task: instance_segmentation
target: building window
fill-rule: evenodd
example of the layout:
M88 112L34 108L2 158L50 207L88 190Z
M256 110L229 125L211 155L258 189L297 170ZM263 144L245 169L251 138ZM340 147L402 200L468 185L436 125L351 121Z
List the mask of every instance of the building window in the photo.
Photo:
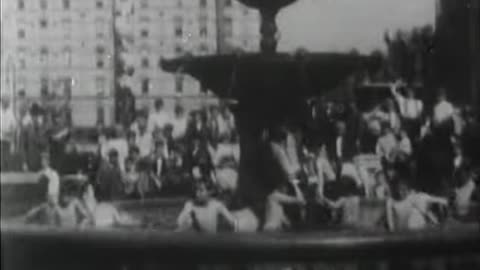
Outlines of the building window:
M47 0L40 0L40 7L42 10L46 10L48 6L47 5Z
M44 47L43 46L40 50L40 62L43 64L47 62L48 60L48 48Z
M199 0L199 6L202 8L206 8L208 3L207 4L207 0Z
M72 93L72 78L68 77L66 77L65 79L64 77L63 83L64 97L71 97Z
M147 29L142 29L140 35L141 33L141 37L146 38L149 36L149 33Z
M104 62L102 58L101 57L97 57L96 66L99 70L100 69L104 68Z
M175 29L175 36L179 38L183 36L183 27L179 26L176 26Z
M69 10L70 8L70 0L63 0L63 7L65 10Z
M26 62L25 55L26 49L23 47L19 47L18 49L17 47L17 52L19 63L20 70L21 69L25 69L26 67Z
M47 96L49 92L49 81L47 77L45 76L40 78L40 88L41 96Z
M66 47L63 49L63 53L64 61L65 66L70 67L72 66L72 54L71 49L70 47Z
M18 97L21 98L25 98L26 96L25 90L26 86L26 80L24 76L18 78L17 87L18 91L17 89Z
M97 18L95 22L96 30L96 37L100 39L105 37L105 33L104 28L105 30L105 24L102 18Z
M205 54L208 53L209 49L208 45L204 43L202 43L201 45L200 43L199 50L201 54Z
M25 30L23 29L19 29L17 35L19 39L24 39L25 37Z
M95 80L96 90L98 96L104 96L106 91L106 81L105 77L101 76L97 76Z
M175 47L175 52L178 56L179 55L183 53L183 47L181 45L177 44Z
M47 19L43 18L41 19L40 20L40 26L42 29L46 29L48 25Z
M141 66L144 68L148 68L149 66L149 59L147 57L143 57L145 58L142 58L141 62Z
M208 33L208 28L205 26L201 26L200 29L199 33L201 37L207 37Z
M26 61L24 57L23 56L19 58L19 68L22 69L26 69Z
M17 4L18 10L24 10L25 8L25 1L23 0L18 0Z
M150 23L150 17L143 15L145 16L140 16L139 21L139 22L146 23Z
M146 94L145 95L149 93L150 87L150 79L148 78L143 78L142 81L141 90L142 88L142 94Z
M96 53L99 55L103 55L105 53L105 49L102 45L98 45L96 48Z
M141 0L140 7L143 9L148 9L149 5L148 0Z
M232 3L233 5L232 0L225 0L225 6L228 7L232 7Z
M176 16L174 19L174 28L175 36L178 37L182 37L183 35L183 18L180 16Z
M96 8L99 9L103 9L104 5L103 1L101 0L97 0L96 3Z
M233 35L233 22L232 18L228 17L225 17L224 20L224 31L225 37L232 37Z
M200 16L199 19L199 35L202 37L206 37L208 34L208 29L207 24L208 18L205 16Z

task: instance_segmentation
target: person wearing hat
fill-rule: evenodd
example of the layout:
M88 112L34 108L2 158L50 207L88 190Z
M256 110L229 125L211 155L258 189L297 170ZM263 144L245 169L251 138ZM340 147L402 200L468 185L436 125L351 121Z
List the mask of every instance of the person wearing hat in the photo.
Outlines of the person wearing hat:
M139 148L141 157L146 157L151 151L153 147L153 141L152 132L148 130L147 121L147 113L141 112L137 114L135 121L131 126L130 129L135 139L135 145Z
M25 159L24 168L26 170L33 171L37 171L41 169L41 162L40 154L49 150L48 136L47 135L48 129L46 125L43 120L44 111L38 104L34 103L31 108L30 112L32 120L23 130L21 138L21 142L23 153Z
M163 99L160 98L154 101L154 111L151 112L148 119L148 129L150 132L154 130L157 128L163 129L165 125L171 121L170 117L166 111L164 109L164 103Z
M98 171L96 178L96 182L98 189L100 198L104 200L109 201L119 199L123 196L123 188L122 177L123 173L120 167L119 154L116 149L110 149L107 155L108 155L107 159L103 161Z

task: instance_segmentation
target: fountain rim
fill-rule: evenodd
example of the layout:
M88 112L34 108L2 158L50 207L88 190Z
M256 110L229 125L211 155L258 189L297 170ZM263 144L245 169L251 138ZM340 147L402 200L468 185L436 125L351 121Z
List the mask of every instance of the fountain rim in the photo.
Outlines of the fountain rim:
M6 248L15 255L28 245L30 254L44 255L55 250L65 251L65 260L86 257L82 256L74 257L76 251L88 254L88 258L94 262L103 256L105 248L109 248L109 255L124 256L128 254L133 258L156 258L164 262L180 256L202 262L208 261L219 262L245 261L256 262L272 260L279 261L306 260L304 261L336 260L354 257L365 259L376 259L400 256L421 256L477 253L480 249L480 234L478 228L461 231L441 231L443 230L393 233L367 232L325 234L320 232L310 233L271 233L207 234L146 231L106 230L75 230L61 229L53 230L46 228L10 226L2 224L1 233L2 251ZM161 258L157 258L158 254L162 254Z

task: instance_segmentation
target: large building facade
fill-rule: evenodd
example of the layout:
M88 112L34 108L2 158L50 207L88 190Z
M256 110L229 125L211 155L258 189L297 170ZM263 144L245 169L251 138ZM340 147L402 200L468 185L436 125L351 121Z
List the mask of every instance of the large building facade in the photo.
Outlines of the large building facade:
M1 54L2 92L10 92L12 96L24 95L28 98L36 98L53 93L58 96L69 95L75 100L73 106L74 113L92 115L77 121L89 123L97 117L91 107L99 105L107 107L101 110L110 115L112 110L116 75L113 71L118 51L115 37L128 40L128 49L124 53L133 71L130 84L133 94L141 100L151 100L151 96L194 96L200 94L200 88L197 82L191 78L181 76L181 80L177 76L163 72L160 66L161 59L181 56L185 54L202 55L229 53L234 50L253 51L258 50L259 36L259 15L254 11L233 0L1 0L2 8ZM126 18L122 17L122 13L129 14Z

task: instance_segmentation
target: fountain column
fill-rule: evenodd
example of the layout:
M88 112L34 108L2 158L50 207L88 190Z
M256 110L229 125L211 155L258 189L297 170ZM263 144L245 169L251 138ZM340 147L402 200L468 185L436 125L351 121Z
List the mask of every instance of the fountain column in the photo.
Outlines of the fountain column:
M278 28L276 22L276 16L278 13L278 9L270 8L260 8L261 21L260 30L261 35L260 48L262 53L267 54L273 54L276 52L278 41Z
M248 91L251 89L241 89L250 94L242 95L239 99L239 108L235 112L236 124L240 139L241 158L239 171L238 194L244 204L251 206L262 212L265 202L265 198L275 186L278 180L275 176L275 170L272 166L269 145L264 135L269 127L273 126L273 123L279 123L283 117L285 112L281 110L286 106L278 106L280 100L274 99L276 104L272 104L272 98L277 98L269 95L276 92L269 88L268 83L264 86L257 89L261 91ZM280 8L275 1L268 1L257 7L261 17L260 32L261 36L260 45L261 54L267 57L274 56L277 50L278 38L278 29L276 21L276 17Z

